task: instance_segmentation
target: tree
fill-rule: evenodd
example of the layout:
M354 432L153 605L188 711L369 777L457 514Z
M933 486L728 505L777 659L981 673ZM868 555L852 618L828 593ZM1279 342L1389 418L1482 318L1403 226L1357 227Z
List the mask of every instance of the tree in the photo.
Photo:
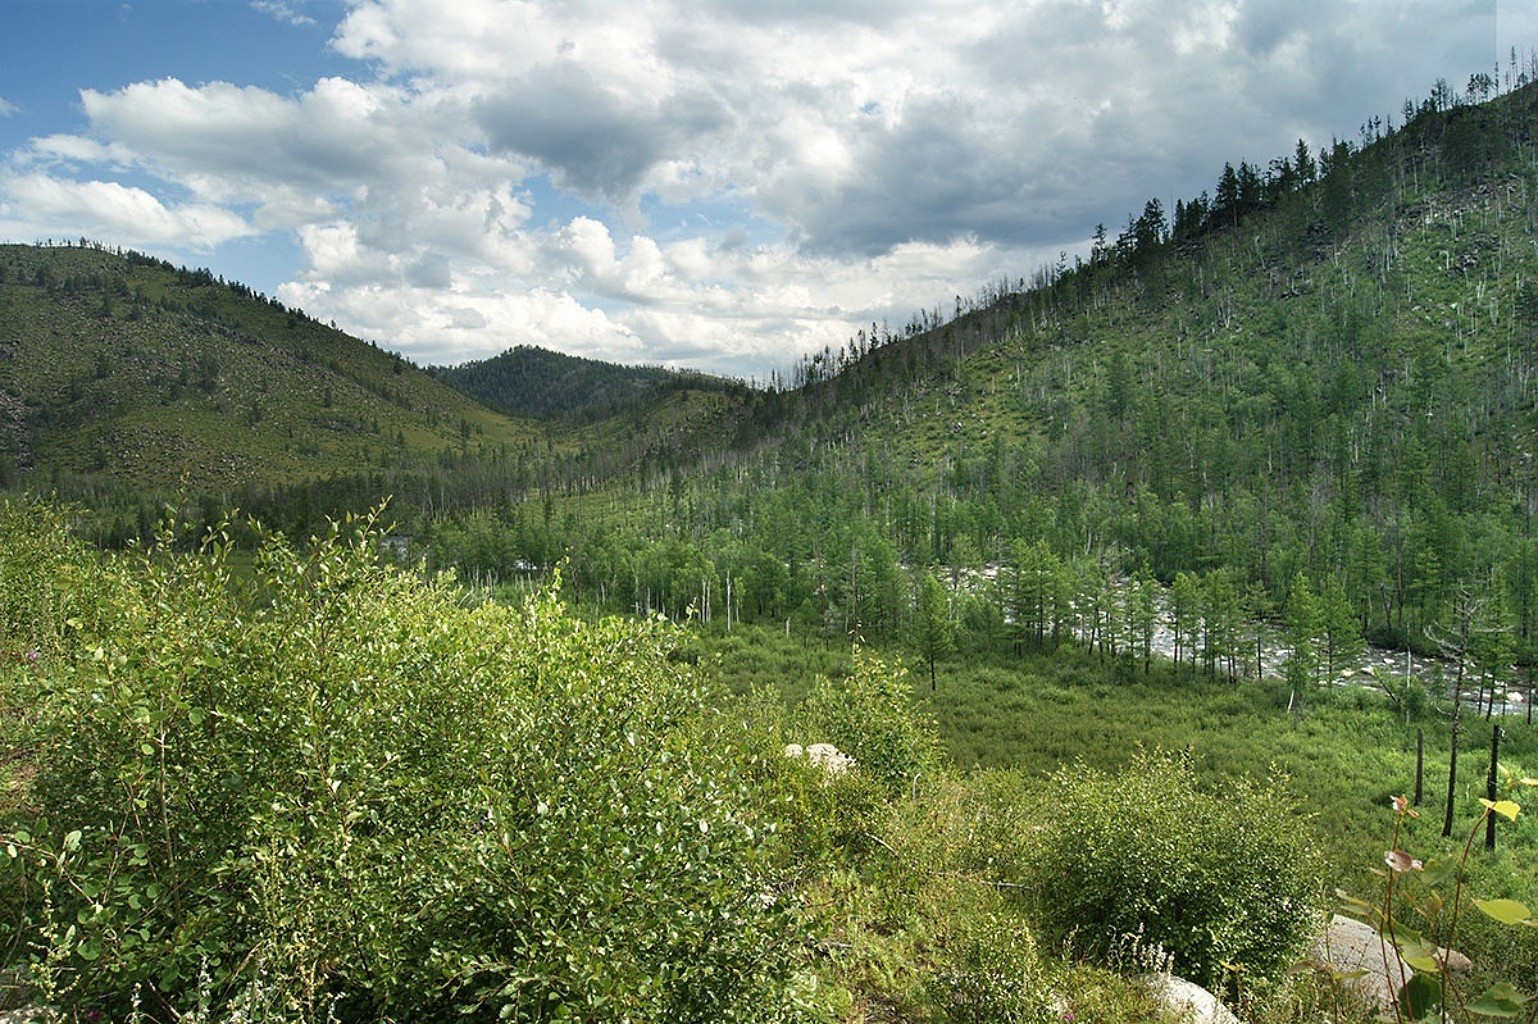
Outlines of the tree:
M936 662L954 650L955 628L948 592L932 570L922 570L918 579L916 637L920 653L927 661L932 691L937 688Z
M1457 786L1457 766L1462 723L1461 705L1466 673L1471 661L1482 654L1488 659L1491 650L1499 648L1493 634L1510 631L1503 617L1491 608L1490 593L1485 590L1476 591L1472 585L1464 583L1455 587L1449 619L1427 627L1424 634L1435 644L1443 658L1454 665L1454 677L1451 689L1453 705L1449 746L1449 769L1442 835L1449 838L1452 834Z
M1170 592L1170 605L1171 625L1174 641L1174 658L1178 665L1187 655L1194 664L1200 634L1201 590L1199 577L1187 572L1180 572L1176 576Z
M1300 690L1304 690L1317 679L1319 664L1318 638L1321 631L1321 615L1318 602L1306 575L1300 569L1294 576L1288 591L1286 610L1285 638L1290 654L1284 671L1292 692L1290 706Z
M1360 657L1365 650L1365 642L1362 636L1357 615L1341 579L1336 573L1326 575L1317 597L1317 605L1322 652L1327 672L1333 679L1343 665Z
M1234 580L1232 571L1226 567L1211 571L1203 578L1202 619L1204 629L1203 652L1209 675L1215 675L1218 663L1222 662L1226 674L1232 679L1238 679L1239 648L1244 617L1243 601Z
M1136 645L1142 659L1145 673L1149 670L1152 657L1152 642L1158 626L1159 612L1159 586L1145 562L1134 577L1127 582L1126 613L1127 630L1130 643Z
M1300 184L1306 186L1316 178L1317 168L1307 143L1300 137L1297 142L1292 165Z

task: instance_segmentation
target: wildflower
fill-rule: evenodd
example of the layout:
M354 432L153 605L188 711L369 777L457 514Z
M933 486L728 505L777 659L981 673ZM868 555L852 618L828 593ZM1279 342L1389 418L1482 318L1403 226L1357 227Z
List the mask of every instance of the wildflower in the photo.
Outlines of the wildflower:
M1402 795L1392 797L1393 808L1397 814L1401 814L1413 818L1419 818L1418 811L1411 807L1408 798Z
M23 656L24 660L29 664L34 664L39 660L40 652L34 648L27 651Z
M1422 862L1399 850L1390 850L1385 852L1384 857L1385 862L1394 872L1399 873L1413 870L1417 871L1422 870L1423 866Z

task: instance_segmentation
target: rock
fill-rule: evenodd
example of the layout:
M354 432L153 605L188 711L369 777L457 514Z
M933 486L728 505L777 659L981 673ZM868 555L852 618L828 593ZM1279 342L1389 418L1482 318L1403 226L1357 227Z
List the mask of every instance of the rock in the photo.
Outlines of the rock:
M1436 954L1438 960L1450 974L1458 976L1465 976L1471 973L1473 969L1473 965L1470 959L1464 954L1456 950L1439 947Z
M1396 1001L1399 987L1413 975L1413 970L1396 949L1367 924L1341 915L1334 915L1325 931L1315 940L1312 950L1313 958L1334 973L1343 976L1343 984L1348 991L1353 992L1380 1010L1390 1010Z
M803 748L800 744L790 743L785 746L784 755L788 758L798 759L804 756L813 767L819 768L829 775L840 775L854 767L854 759L841 751L834 745L829 743L816 743Z
M855 759L841 751L833 744L825 743L818 743L807 746L806 755L810 763L822 769L830 775L842 774L853 767Z
M1239 1019L1208 990L1194 983L1167 973L1155 973L1138 976L1135 980L1149 991L1169 1015L1192 1024L1240 1024Z

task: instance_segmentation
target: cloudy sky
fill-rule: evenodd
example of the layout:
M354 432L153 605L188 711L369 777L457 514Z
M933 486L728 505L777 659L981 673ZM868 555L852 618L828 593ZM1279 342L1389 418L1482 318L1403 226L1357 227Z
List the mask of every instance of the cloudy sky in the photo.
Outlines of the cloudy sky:
M1098 222L1115 234L1151 195L1172 204L1213 186L1225 161L1266 164L1303 138L1316 148L1425 96L1439 76L1461 89L1473 71L1507 71L1512 47L1523 66L1538 43L1538 3L1488 0L130 0L3 0L0 37L0 241L87 237L212 269L424 363L458 363L525 342L603 359L685 366L759 378L876 320L902 326L918 308L946 307L990 282L1026 277L1062 252L1081 253Z

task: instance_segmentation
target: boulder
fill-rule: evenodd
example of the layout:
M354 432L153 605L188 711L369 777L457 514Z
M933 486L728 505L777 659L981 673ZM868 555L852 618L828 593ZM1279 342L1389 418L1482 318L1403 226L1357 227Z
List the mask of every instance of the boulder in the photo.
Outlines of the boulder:
M838 749L835 745L828 743L818 743L807 746L806 755L810 763L831 775L840 775L854 766L854 758Z
M800 744L790 743L785 746L784 755L788 758L798 759L804 757L812 766L820 769L829 775L840 775L854 767L854 759L829 743L815 743L803 748Z
M1396 1003L1398 990L1413 974L1413 970L1396 949L1366 923L1340 915L1334 915L1323 933L1315 939L1312 951L1313 959L1333 973L1342 976L1344 987L1380 1010L1389 1011Z
M1474 968L1470 959L1460 951L1439 947L1436 954L1438 960L1449 974L1461 977L1470 974Z
M1240 1024L1239 1019L1211 992L1192 982L1167 973L1153 973L1138 976L1135 980L1152 994L1166 1013L1175 1018L1195 1024Z

